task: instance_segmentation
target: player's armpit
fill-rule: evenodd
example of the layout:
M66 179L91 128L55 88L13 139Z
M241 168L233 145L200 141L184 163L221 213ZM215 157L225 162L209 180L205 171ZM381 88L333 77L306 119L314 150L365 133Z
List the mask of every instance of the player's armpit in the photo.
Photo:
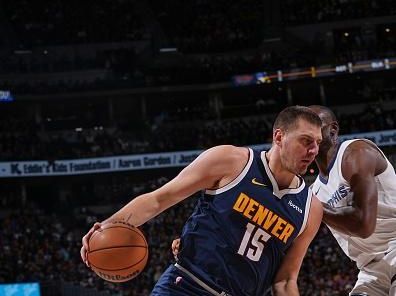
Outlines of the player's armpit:
M189 196L198 191L216 186L222 179L231 176L232 179L238 175L242 171L245 164L244 158L248 159L249 153L247 149L228 145L224 145L214 147L204 152L200 156L184 169L172 180L159 189L155 191L158 201L167 206L167 203L175 201L177 202Z
M306 229L295 239L292 245L288 250L276 275L272 286L273 294L279 296L292 296L299 295L297 283L298 274L304 257L309 245L315 236L320 226L323 214L323 209L319 200L313 195L312 200L311 207Z
M242 171L245 164L244 158L248 159L249 153L247 149L228 145L214 147L204 152L200 156L184 169L172 180L160 188L152 192L137 197L110 218L120 220L126 220L133 225L139 226L156 216L168 208L174 205L195 193L201 190L212 187L224 178L235 175L235 177Z

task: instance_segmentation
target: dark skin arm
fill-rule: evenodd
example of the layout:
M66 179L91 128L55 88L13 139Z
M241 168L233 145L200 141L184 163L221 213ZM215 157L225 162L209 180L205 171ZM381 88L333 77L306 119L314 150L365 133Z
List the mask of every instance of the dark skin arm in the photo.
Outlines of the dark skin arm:
M324 203L324 214L323 219L326 224L337 230L350 235L365 238L369 237L374 231L376 226L376 222L378 199L378 194L375 180L375 176L383 172L387 166L386 160L375 146L365 141L356 141L348 146L343 156L342 171L344 177L351 187L353 194L353 205L339 208L334 208Z

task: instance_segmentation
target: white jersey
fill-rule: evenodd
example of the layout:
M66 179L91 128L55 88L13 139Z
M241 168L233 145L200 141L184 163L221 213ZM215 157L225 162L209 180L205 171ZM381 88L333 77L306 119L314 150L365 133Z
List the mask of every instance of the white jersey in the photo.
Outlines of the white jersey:
M386 159L388 165L385 171L375 177L378 194L378 208L375 231L371 236L365 239L351 236L340 232L330 227L331 231L346 255L356 262L359 269L379 255L386 253L396 248L396 176L395 171L390 162ZM329 166L329 175L327 180L319 175L312 186L313 191L321 201L333 207L337 208L352 205L353 199L353 193L348 182L344 178L342 174L341 167L344 152L348 145L357 140L363 139L347 140L340 145L336 156Z

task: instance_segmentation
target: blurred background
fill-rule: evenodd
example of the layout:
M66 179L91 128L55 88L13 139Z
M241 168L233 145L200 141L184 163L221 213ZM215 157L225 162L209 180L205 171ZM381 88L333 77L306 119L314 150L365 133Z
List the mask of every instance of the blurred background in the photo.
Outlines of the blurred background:
M62 296L77 295L123 296L130 295L148 295L163 271L173 260L170 250L171 241L178 236L196 201L195 195L143 226L150 248L150 258L145 270L138 278L123 284L112 284L99 278L80 261L81 238L94 222L105 218L134 197L157 188L172 178L204 149L221 144L249 146L265 149L272 138L272 122L277 112L289 105L323 104L331 107L339 117L343 138L366 137L376 142L395 165L396 158L396 2L389 0L282 0L211 1L207 0L105 0L99 1L51 0L0 0L0 171L0 295ZM347 295L356 280L357 270L354 263L345 257L326 227L322 227L307 253L299 278L301 295ZM314 181L317 171L313 165L305 177L308 183Z

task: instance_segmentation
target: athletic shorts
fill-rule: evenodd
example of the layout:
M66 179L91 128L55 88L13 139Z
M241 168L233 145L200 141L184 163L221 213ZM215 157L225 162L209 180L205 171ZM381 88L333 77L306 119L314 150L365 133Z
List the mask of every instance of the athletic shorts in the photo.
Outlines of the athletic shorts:
M355 285L350 294L356 296L360 295L377 296L396 296L396 248L381 258L377 258L373 260L363 267L361 269L358 275L358 279Z
M153 296L214 296L208 292L201 287L194 281L173 265L170 265L162 275L156 284L151 294Z

